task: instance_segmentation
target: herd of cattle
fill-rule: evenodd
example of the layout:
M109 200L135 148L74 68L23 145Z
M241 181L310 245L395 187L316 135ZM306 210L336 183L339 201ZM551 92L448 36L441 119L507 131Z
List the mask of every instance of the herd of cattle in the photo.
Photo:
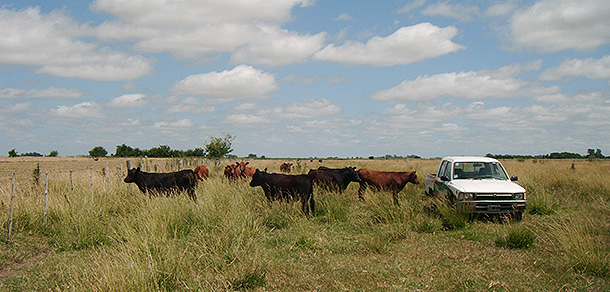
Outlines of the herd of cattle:
M313 194L313 186L316 185L341 192L345 190L350 182L358 182L360 186L358 192L359 199L364 200L363 195L368 186L377 190L384 190L392 192L394 204L398 205L397 194L404 188L407 183L420 184L415 171L407 172L394 172L365 169L358 170L354 167L336 168L330 168L322 166L317 169L312 169L306 174L286 174L291 172L292 163L283 163L280 167L281 173L268 173L266 169L262 171L248 166L249 162L236 162L225 167L224 176L231 181L236 181L240 179L251 178L250 187L261 186L268 201L287 201L300 200L302 204L302 211L306 214L315 212L315 202ZM191 199L196 202L195 189L198 181L202 181L209 177L209 169L204 165L198 165L194 170L188 169L175 172L163 173L150 173L141 171L139 167L130 169L123 182L135 183L142 192L150 195L163 194L169 195L173 192L186 192Z

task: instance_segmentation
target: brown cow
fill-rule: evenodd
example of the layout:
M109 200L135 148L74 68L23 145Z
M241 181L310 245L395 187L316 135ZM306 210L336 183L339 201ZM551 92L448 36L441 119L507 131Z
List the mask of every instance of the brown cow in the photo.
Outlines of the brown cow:
M230 164L226 166L224 172L225 177L232 181L235 181L239 179L241 175L241 170L234 164Z
M240 177L244 178L248 177L252 177L256 170L255 168L245 166L249 164L249 162L236 162L235 165L240 169L241 173Z
M289 173L291 172L291 168L293 164L294 163L282 163L280 166L280 171L285 173Z
M366 169L359 169L358 173L361 180L358 194L360 199L364 201L363 195L368 185L377 190L384 190L392 192L395 205L399 205L397 195L405 186L409 182L416 184L420 184L415 171L409 172L395 172L381 171Z
M198 180L201 181L208 178L209 176L209 171L207 167L204 165L203 164L196 166L196 168L194 170Z

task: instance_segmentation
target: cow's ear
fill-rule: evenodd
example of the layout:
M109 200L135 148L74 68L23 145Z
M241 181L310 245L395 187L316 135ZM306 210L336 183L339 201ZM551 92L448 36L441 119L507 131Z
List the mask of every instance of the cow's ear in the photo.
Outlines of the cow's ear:
M266 169L265 167L264 172L267 172L267 168Z
M139 167L138 166L136 170L139 171L142 169Z
M248 165L249 163L250 162L245 162L244 166L245 165Z

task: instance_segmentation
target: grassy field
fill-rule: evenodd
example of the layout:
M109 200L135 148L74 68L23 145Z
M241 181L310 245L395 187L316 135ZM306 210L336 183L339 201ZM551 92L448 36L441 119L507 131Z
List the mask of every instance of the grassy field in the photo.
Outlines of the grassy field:
M423 195L423 177L435 171L439 160L324 160L249 160L252 166L278 173L281 162L294 162L297 174L322 165L330 167L353 166L380 170L417 171L422 184L409 185L399 194L400 206L394 206L390 193L367 191L364 202L357 199L357 184L351 184L343 194L315 188L316 213L308 217L301 213L300 204L268 203L260 187L251 188L246 180L233 184L222 177L223 166L234 161L206 162L212 176L197 187L198 204L194 204L184 196L148 198L132 184L124 184L125 159L52 158L0 158L0 219L3 223L0 238L0 291L221 291L228 290L285 291L610 291L610 161L503 160L510 175L519 175L519 182L528 192L528 208L521 222L506 220L472 220L445 204ZM132 159L133 165L144 164L144 169L166 171L177 168L178 160L152 160ZM11 191L12 172L17 175L11 241L6 243ZM47 171L49 180L47 222L43 224L44 184ZM184 161L183 168L192 168L201 161ZM70 185L70 170L73 170L73 190Z

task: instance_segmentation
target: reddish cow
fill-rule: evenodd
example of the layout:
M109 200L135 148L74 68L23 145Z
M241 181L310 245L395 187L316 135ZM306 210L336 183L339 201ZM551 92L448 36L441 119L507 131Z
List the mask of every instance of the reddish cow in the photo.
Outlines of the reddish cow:
M291 171L291 166L294 164L292 163L282 163L280 166L280 171L286 173L290 173Z
M226 166L224 172L225 177L232 181L235 181L239 179L241 175L241 170L234 164L230 164Z
M247 177L252 177L255 172L256 169L252 167L245 166L249 164L249 162L236 162L235 164L238 169L240 169L241 173L240 177L244 178Z
M420 184L415 171L409 172L397 172L379 171L367 169L359 169L358 173L361 180L358 194L360 199L364 201L363 195L368 185L377 190L384 190L392 192L395 205L399 205L397 195L405 186L409 182L416 184Z
M207 167L204 165L203 164L196 166L196 168L194 170L198 180L201 181L208 178L209 176L209 171Z

